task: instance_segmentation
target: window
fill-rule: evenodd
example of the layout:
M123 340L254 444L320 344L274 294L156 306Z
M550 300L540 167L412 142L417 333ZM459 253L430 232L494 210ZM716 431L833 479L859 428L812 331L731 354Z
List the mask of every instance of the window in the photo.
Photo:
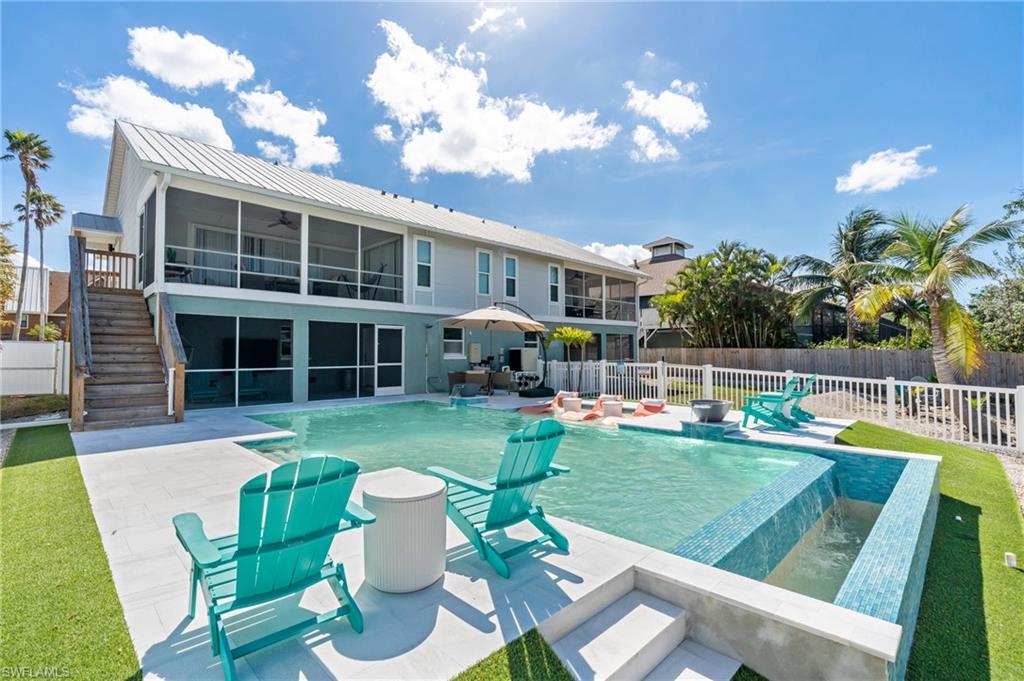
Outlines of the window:
M606 308L606 318L621 321L636 321L636 286L635 282L607 277L605 286Z
M464 329L456 327L445 327L443 330L443 355L445 359L465 359L464 342Z
M292 400L292 361L293 329L291 320L243 318L201 315L178 314L176 320L187 355L185 398L187 408L194 408L287 402Z
M27 315L23 314L20 320L20 324L19 325L21 329L29 329L29 320Z
M514 256L505 256L504 260L505 298L513 299L517 299L518 267L518 259Z
M428 289L432 289L432 255L433 241L422 238L416 238L415 242L416 254L416 282L417 288Z
M556 265L549 265L548 269L549 273L548 281L549 289L549 303L559 303L560 268Z
M539 348L539 334L536 332L524 332L524 347L533 348Z
M575 270L565 269L565 315L569 317L602 318L604 305L602 279L601 275Z
M490 282L491 270L491 253L487 251L477 250L477 293L480 295L491 295L491 286Z
M606 359L613 361L630 361L633 357L633 336L630 334L607 334L606 339Z

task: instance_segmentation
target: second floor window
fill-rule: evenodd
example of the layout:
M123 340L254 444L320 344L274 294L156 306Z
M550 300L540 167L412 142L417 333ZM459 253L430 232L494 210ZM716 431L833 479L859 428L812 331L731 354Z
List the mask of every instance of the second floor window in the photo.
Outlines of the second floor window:
M425 239L416 239L416 284L418 288L428 289L432 288L432 242Z
M560 271L558 266L554 265L549 265L549 275L548 279L549 295L549 302L554 303L559 303L559 295Z
M491 253L486 251L477 251L477 293L480 295L491 295L491 285L490 281L491 275Z
M518 270L518 259L513 256L505 256L504 261L505 291L505 297L509 299L517 299Z

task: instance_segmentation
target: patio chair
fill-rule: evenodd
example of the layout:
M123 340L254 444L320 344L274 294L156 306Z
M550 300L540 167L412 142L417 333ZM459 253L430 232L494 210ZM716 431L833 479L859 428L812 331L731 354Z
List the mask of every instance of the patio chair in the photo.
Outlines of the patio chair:
M512 381L512 374L509 370L502 372L496 372L491 375L491 394L494 394L494 391L499 390L503 390L507 395L511 393Z
M551 462L566 431L562 425L551 419L542 419L509 436L496 476L482 480L473 479L442 467L430 467L427 472L447 482L447 515L469 540L481 558L491 565L498 574L506 578L510 576L510 568L506 560L535 546L549 541L562 550L568 550L568 539L551 525L534 499L540 483L549 478L568 473L570 469ZM529 522L543 534L534 540L500 551L487 535L523 522Z
M805 380L799 389L794 389L789 397L789 404L783 406L783 415L789 418L792 425L799 426L800 423L809 422L815 420L816 416L812 413L802 409L800 405L803 398L811 394L813 386L817 378L816 373ZM763 393L761 395L780 395L783 393L775 392ZM799 380L794 378L789 380Z
M742 427L746 428L750 418L761 422L784 431L791 431L793 427L793 420L785 415L783 410L799 383L799 379L795 377L789 380L781 393L767 393L759 395L745 397L742 409L743 417Z
M176 535L192 559L188 617L194 618L197 587L201 588L207 604L212 653L219 656L227 681L236 679L234 659L344 616L358 633L363 631L363 617L348 588L343 565L334 563L327 553L336 534L374 522L376 517L349 499L360 467L355 462L331 456L317 456L289 462L250 480L240 490L238 534L211 539L206 536L201 519L194 513L177 514L173 519ZM264 604L302 591L326 579L340 604L338 608L232 648L222 619L228 612Z

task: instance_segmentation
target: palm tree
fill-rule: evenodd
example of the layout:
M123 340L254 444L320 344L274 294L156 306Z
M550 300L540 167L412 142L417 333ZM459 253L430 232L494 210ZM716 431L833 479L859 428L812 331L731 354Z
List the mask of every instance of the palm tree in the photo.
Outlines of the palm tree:
M1018 231L1019 221L997 220L971 232L972 223L965 204L942 222L924 221L902 213L890 220L895 238L882 255L888 262L865 263L859 268L877 281L858 293L854 307L862 319L876 320L883 312L904 307L914 298L921 299L926 307L933 344L932 353L937 377L941 383L955 383L958 377L968 378L973 371L985 364L975 321L954 296L958 287L972 278L996 276L997 270L973 256L977 247L1012 239Z
M580 390L582 390L582 381L584 350L585 346L592 340L593 336L592 332L574 327L557 327L554 332L550 335L551 340L562 342L567 348L568 358L571 362L571 352L574 347L578 347L580 351L580 360L578 385ZM571 375L567 375L567 380L571 391Z
M870 276L858 267L863 263L877 262L893 240L891 231L881 228L887 220L878 210L858 208L852 211L839 223L830 243L829 260L803 254L791 260L791 265L799 272L790 278L789 286L795 289L794 314L798 316L809 315L825 302L834 302L843 306L846 311L846 336L848 348L853 348L854 342L856 313L854 309L854 300L872 282Z
M5 129L4 136L7 146L6 153L0 159L4 161L17 160L25 183L25 205L31 205L30 192L37 184L36 171L48 168L48 162L52 157L52 152L46 141L34 133L27 133L19 129L13 130ZM18 340L20 336L20 327L24 304L24 295L28 261L30 230L30 212L26 211L24 218L23 258L13 333L13 340Z
M55 196L35 188L29 192L29 199L30 203L28 207L24 204L17 204L15 208L21 220L26 216L30 217L39 231L39 296L41 323L42 327L46 329L47 313L45 302L46 300L44 286L46 281L45 277L44 248L44 229L60 221L63 216L64 206L57 200ZM47 340L44 334L40 334L39 340Z

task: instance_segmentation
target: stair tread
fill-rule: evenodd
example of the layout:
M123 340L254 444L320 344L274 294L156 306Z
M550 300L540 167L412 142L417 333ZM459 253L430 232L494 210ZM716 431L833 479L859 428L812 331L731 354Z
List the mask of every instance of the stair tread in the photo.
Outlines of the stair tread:
M651 642L685 616L684 609L645 592L632 590L555 642L552 647L573 674L579 678L605 679L610 677L643 651Z
M688 638L671 653L649 674L645 677L644 681L729 681L735 674L741 665L739 661L706 647Z
M91 408L87 408L86 418L94 420L108 420L111 418L131 418L137 416L162 416L166 415L166 403L158 404L137 405L129 407L104 407L100 406Z
M169 424L174 423L174 416L161 416L159 417L151 417L132 419L121 419L92 421L86 420L84 426L86 430L96 430L143 427L148 426Z

